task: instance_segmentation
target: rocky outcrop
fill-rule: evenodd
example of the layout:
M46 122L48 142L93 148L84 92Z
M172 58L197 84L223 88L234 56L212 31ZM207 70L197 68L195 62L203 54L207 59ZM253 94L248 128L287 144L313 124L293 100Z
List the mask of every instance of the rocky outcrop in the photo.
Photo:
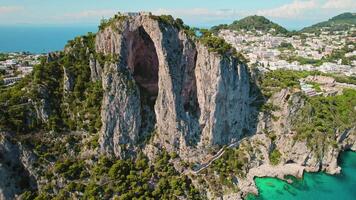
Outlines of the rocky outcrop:
M64 66L63 68L63 81L64 93L72 92L74 88L74 78L72 74L70 74L70 73Z
M23 192L29 190L33 190L37 188L37 184L36 177L34 171L34 163L36 158L32 152L26 150L18 143L11 141L9 136L4 133L0 133L0 195L0 199L7 200L14 199Z
M40 86L40 85L36 88L37 90L38 95L39 93L39 99L41 99L37 102L32 102L35 110L36 112L36 118L45 123L48 122L49 117L51 113L51 109L49 101L49 97L50 98L46 87L44 86Z
M189 37L183 30L148 15L140 15L133 17L124 17L98 33L96 37L96 52L108 55L112 55L116 61L115 65L108 65L104 66L103 84L106 89L102 106L102 117L101 146L103 151L120 156L117 151L109 151L120 144L116 138L128 136L129 140L125 140L124 144L131 144L150 134L152 128L144 127L155 122L156 132L154 138L155 142L169 151L177 151L182 155L186 152L196 148L207 148L213 145L222 145L241 138L244 132L249 132L249 105L249 75L246 66L240 63L237 58L208 51L206 47ZM122 79L116 74L121 70L126 70L129 74L127 79ZM135 96L125 89L133 80L137 84L132 85ZM129 127L115 128L108 127L120 127L122 119L130 119L124 123L131 125ZM139 114L144 110L151 117L146 119L145 114Z
M60 57L60 52L50 52L52 53L48 53L46 58L46 62L48 63L56 60Z
M102 151L111 154L123 156L124 150L132 149L137 142L139 137L141 122L140 113L141 115L141 106L138 88L128 70L124 68L120 68L114 64L107 64L104 69L103 85L104 95L101 116L103 121L102 130L102 134L100 140Z
M91 81L96 81L101 80L102 73L102 69L99 61L95 59L94 55L92 54L90 54L89 65L91 73Z
M198 45L198 53L196 67L197 88L199 108L201 108L200 113L199 124L202 129L202 134L201 139L202 145L220 144L221 145L227 144L240 138L244 133L247 134L249 127L249 123L248 119L249 113L249 94L250 88L249 81L249 75L245 66L238 63L238 60L217 56L209 52L204 46Z
M311 172L325 171L330 174L336 174L340 173L341 169L338 165L338 158L341 152L347 150L355 150L356 144L356 135L355 128L350 129L340 133L336 132L336 146L326 143L321 144L320 148L322 152L317 151L310 148L305 141L294 140L295 135L292 123L299 110L303 107L305 103L299 92L284 89L274 94L267 103L276 107L271 112L261 112L259 118L258 129L258 133L247 139L253 144L252 146L259 149L259 153L254 152L249 154L249 162L246 178L240 179L238 185L241 191L240 193L225 195L223 199L240 199L249 193L258 193L257 189L254 182L254 177L277 177L281 179L285 179L285 175L292 175L296 177L302 177L304 171ZM278 165L274 166L270 164L268 157L272 149L277 149L282 154ZM273 134L273 139L269 138Z

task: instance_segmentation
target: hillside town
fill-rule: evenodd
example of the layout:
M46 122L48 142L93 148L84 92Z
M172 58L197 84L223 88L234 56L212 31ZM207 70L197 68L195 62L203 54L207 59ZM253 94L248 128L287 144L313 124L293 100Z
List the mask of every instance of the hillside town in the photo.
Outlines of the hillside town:
M4 84L6 86L12 85L13 84L28 74L32 72L34 66L40 63L40 58L44 55L40 54L33 54L21 52L19 53L4 53L0 54L0 79L1 83L0 84Z
M354 25L350 30L344 31L330 31L326 28L319 32L311 33L302 33L287 36L280 34L275 34L273 28L267 32L255 30L241 30L237 31L233 30L225 29L219 31L218 35L223 38L245 56L249 60L249 64L259 67L262 70L268 70L285 69L296 70L319 71L326 73L337 73L349 76L356 75L356 50L355 45L356 39L355 34L356 28Z

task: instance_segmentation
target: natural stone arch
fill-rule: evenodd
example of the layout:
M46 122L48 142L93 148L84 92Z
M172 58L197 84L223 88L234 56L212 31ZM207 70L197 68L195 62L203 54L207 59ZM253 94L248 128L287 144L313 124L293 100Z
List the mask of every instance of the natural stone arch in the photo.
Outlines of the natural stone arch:
M140 92L149 97L150 101L154 101L156 99L158 92L158 76L159 64L158 60L157 51L153 42L151 38L147 33L141 25L135 31L128 33L128 57L127 64L131 74L140 88Z
M154 109L159 90L158 82L159 80L159 59L157 54L157 50L155 44L152 39L143 26L138 26L126 32L125 37L125 43L127 55L125 63L132 77L135 81L137 88L139 89L141 106L140 110L141 112L141 123L140 130L138 133L140 139L139 143L149 136L153 132L156 121L156 115Z

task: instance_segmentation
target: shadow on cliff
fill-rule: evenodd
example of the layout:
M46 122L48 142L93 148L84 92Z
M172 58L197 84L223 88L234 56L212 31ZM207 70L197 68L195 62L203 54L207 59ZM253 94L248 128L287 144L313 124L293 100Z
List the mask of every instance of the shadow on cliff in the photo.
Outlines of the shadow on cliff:
M126 63L130 72L138 87L140 95L141 105L141 125L139 133L139 143L140 143L150 137L150 136L154 131L154 126L156 122L156 118L154 108L158 93L158 77L159 63L156 48L151 38L142 26L136 30L129 33L127 37L128 39L127 43L128 47L128 59Z
M0 177L4 178L0 184L0 188L2 192L6 199L15 199L16 196L26 191L35 191L37 188L37 183L35 179L26 168L25 162L28 166L32 159L34 159L33 154L26 153L24 149L26 147L21 147L21 144L16 142L12 140L11 136L4 133L0 133L0 138L3 137L3 139L0 139Z
M249 106L251 111L250 114L250 127L249 129L244 136L244 137L248 137L257 134L257 128L259 121L259 114L262 110L263 106L267 103L268 98L264 96L261 90L259 83L261 83L262 75L262 74L257 68L253 67L249 67L250 90L249 94L250 98Z
M216 143L212 142L212 145L225 145L240 140L245 137L256 133L258 121L258 114L265 101L261 91L257 84L258 76L257 72L251 70L245 75L246 66L239 68L233 65L244 65L238 60L232 64L223 59L220 64L222 66L226 65L227 68L222 68L225 78L221 80L217 77L213 75L210 81L222 81L219 86L226 90L225 93L221 92L209 92L205 105L199 105L198 98L197 77L196 73L198 49L193 41L188 39L184 40L179 37L179 32L173 27L161 27L162 35L167 37L163 37L162 42L158 45L154 43L151 37L141 25L136 30L125 32L125 46L121 49L120 54L127 58L119 61L119 66L128 68L139 89L141 105L141 125L138 137L139 139L138 143L141 144L149 139L155 131L155 125L159 123L168 129L164 131L170 132L171 125L163 125L174 116L177 124L176 127L183 135L184 139L188 146L196 147L203 140L208 136L203 136L203 129L217 131L217 135ZM169 109L163 113L158 113L161 119L156 117L157 113L157 100L164 106L169 99L165 99L167 91L174 93L170 95L173 101L175 114L169 114ZM167 138L164 134L161 139L173 146L179 146L180 138L179 134L167 134ZM202 109L210 105L210 98L215 98L216 106L221 106L211 114L209 110L205 110L206 119L201 119ZM172 82L172 85L164 85L165 89L159 88L163 82L159 83L159 74L163 75L169 75L167 83ZM165 63L157 57L163 52L166 54L166 68L162 67L163 72L158 73L161 68L159 65ZM230 91L233 92L239 92L242 94L231 95ZM224 88L229 83L234 85ZM206 127L205 121L211 125ZM216 127L211 123L219 123ZM157 97L160 90L161 97ZM212 117L218 117L213 121ZM220 126L222 130L215 128ZM162 122L162 115L165 117ZM230 120L229 116L234 116ZM205 88L210 87L206 84ZM217 97L213 95L221 95ZM240 98L244 100L239 101Z

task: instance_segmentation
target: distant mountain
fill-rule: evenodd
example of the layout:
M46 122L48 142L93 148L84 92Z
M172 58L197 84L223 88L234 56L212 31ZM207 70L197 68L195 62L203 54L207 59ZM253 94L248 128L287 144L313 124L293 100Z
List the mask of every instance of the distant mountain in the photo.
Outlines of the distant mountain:
M311 32L319 30L322 28L328 28L332 30L343 30L348 29L352 26L356 26L356 13L343 13L332 18L327 21L321 22L316 24L309 27L307 27L301 30L303 32Z
M243 18L244 19L234 21L231 25L223 24L219 25L211 28L215 32L221 29L242 30L242 29L249 30L253 30L268 31L272 29L272 28L276 30L276 33L288 33L288 30L287 30L283 27L277 24L262 16L252 15L254 16L250 16Z

